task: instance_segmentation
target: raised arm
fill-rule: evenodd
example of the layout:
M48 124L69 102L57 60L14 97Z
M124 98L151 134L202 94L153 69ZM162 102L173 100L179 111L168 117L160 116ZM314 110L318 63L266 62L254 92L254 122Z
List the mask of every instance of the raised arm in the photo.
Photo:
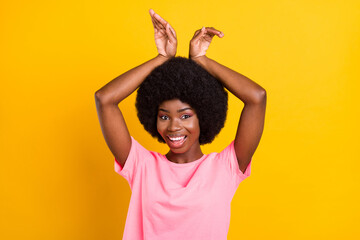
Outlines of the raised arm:
M155 41L158 51L158 55L150 60L126 72L109 82L95 93L95 99L98 117L103 135L110 150L120 165L124 167L127 158L131 147L131 138L124 119L118 105L119 103L136 90L146 77L155 68L176 55L177 41L175 32L169 24L151 9L149 10L154 27L155 35Z
M216 35L221 38L225 35L221 32L213 28L203 28L196 31L193 38L190 43L189 57L200 65L216 78L234 95L244 103L244 107L241 114L234 142L234 146L240 170L244 173L260 141L264 126L266 103L266 90L256 83L243 75L224 66L209 58L205 55L213 37Z

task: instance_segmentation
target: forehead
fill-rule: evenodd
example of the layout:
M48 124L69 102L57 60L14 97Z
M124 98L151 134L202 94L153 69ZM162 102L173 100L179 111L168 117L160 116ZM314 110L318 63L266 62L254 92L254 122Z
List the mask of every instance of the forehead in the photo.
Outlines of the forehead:
M162 102L159 106L159 108L167 109L171 110L172 109L176 110L186 108L190 108L192 107L188 104L183 102L178 99L171 99L173 100L169 100Z

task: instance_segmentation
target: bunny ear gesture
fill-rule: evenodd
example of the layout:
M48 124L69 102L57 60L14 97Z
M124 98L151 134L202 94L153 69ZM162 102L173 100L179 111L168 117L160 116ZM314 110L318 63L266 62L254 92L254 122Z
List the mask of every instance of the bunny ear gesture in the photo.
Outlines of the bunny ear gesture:
M199 57L205 55L208 48L214 36L216 35L221 38L225 35L220 31L212 27L203 27L203 28L196 31L191 41L190 40L189 58L194 58Z
M172 57L176 55L177 47L177 42L176 33L169 23L156 13L155 13L153 9L150 9L149 11L154 28L155 42L158 52L161 55L168 58Z

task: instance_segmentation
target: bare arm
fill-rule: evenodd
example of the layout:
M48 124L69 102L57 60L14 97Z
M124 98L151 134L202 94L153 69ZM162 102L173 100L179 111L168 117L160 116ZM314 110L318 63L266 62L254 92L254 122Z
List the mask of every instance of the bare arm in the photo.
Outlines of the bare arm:
M204 30L198 30L195 34L190 46L191 46L189 54L190 58L199 64L222 83L231 93L244 102L244 107L241 114L234 142L234 146L240 170L244 173L260 141L264 126L266 103L266 90L253 81L237 72L230 69L205 56L206 51L214 35L221 37L223 37L223 33L212 28L207 28ZM206 46L205 48L201 41L205 42Z
M119 103L137 89L137 88L154 68L167 60L163 55L159 55L154 58L137 67L136 67L117 77L95 93L95 99L98 117L102 132L105 140L110 150L122 167L124 166L131 147L131 138L122 114L118 106Z
M127 158L131 148L131 138L123 116L118 106L118 104L138 88L141 83L145 80L146 76L150 74L153 69L162 64L176 54L177 40L176 42L175 32L168 23L150 9L150 14L153 22L155 33L155 41L159 54L154 58L126 72L109 82L95 93L95 99L98 117L102 132L106 142L110 150L120 165L124 167Z
M169 59L169 58L163 56L159 54L154 58L128 71L117 77L108 83L100 89L95 93L96 99L100 100L102 103L111 104L118 104L138 88L139 86L144 80L151 72L155 68L163 63Z

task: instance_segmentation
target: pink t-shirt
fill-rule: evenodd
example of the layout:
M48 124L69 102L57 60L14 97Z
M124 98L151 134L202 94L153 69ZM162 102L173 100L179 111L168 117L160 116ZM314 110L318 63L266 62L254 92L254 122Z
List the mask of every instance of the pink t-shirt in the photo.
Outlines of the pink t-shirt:
M132 192L125 225L123 240L226 240L230 222L230 208L232 199L240 182L250 175L251 161L244 174L240 170L235 153L233 141L223 150L219 153L212 153L204 155L199 159L193 162L180 164L169 161L166 156L146 149L131 136L132 142L130 153L122 170L115 157L115 171L127 180Z

